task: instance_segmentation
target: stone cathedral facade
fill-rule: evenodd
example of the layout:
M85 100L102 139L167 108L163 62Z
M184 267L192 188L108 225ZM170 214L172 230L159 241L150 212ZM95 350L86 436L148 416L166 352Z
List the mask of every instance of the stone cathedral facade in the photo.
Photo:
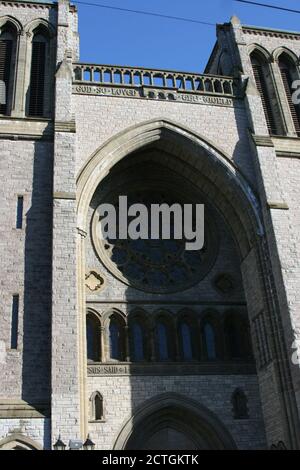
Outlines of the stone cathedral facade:
M76 8L66 0L56 2L0 0L0 77L1 83L0 130L0 449L51 449L59 438L69 448L69 441L92 439L97 449L263 449L280 445L290 449L300 449L300 371L297 359L300 336L300 271L299 267L300 197L300 108L292 100L292 82L300 78L300 33L245 26L234 16L230 22L217 26L217 40L204 74L80 63ZM203 250L188 252L180 241L100 240L96 235L100 203L109 202L118 207L118 195L126 195L131 202L158 203L205 203L205 242Z

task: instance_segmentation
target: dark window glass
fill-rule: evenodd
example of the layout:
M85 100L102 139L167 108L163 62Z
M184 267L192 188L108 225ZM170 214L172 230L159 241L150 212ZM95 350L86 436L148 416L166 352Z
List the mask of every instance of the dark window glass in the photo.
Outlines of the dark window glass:
M18 323L19 317L19 295L13 295L12 309L11 328L11 349L17 349L18 345Z
M45 75L46 43L44 39L38 35L36 39L33 40L32 45L31 75L30 82L30 90L29 111L29 115L38 117L43 116L44 110L44 89Z
M99 420L103 419L103 403L102 396L101 398L98 394L95 396L94 403L94 408L95 414L94 418L95 420Z
M182 356L184 360L192 360L193 358L192 338L190 326L185 322L180 324L180 335L182 351Z
M204 336L205 350L207 359L212 360L216 359L217 355L216 354L216 342L215 331L211 323L207 322L204 326Z
M88 361L98 362L101 360L100 353L101 330L100 329L99 321L90 314L87 317L86 327L87 347L87 357Z
M11 72L11 63L12 57L13 41L8 39L1 39L0 35L0 79L1 83L0 96L1 100L0 101L0 114L7 114L8 97L9 87Z
M268 66L261 57L257 54L251 54L251 60L255 82L256 86L261 98L264 112L268 129L270 134L278 134L275 115L274 108L272 104L270 92L271 92L270 85L267 80L266 69Z
M138 322L134 322L132 326L132 360L135 361L143 361L145 358L145 356L144 333L142 325Z
M157 326L157 331L158 359L161 361L166 361L170 359L169 349L168 344L168 333L167 328L165 324L161 322L159 322Z
M123 358L122 343L122 335L121 328L118 322L113 319L112 319L110 323L109 330L109 336L110 354L110 358L113 359L118 360L122 360Z
M18 196L17 202L17 206L16 223L16 228L18 229L22 229L23 223L23 196Z

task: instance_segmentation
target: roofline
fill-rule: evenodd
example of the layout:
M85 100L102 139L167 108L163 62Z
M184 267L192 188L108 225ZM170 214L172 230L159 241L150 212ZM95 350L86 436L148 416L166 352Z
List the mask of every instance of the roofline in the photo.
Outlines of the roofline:
M212 62L218 50L218 40L216 40L212 51L210 55L204 70L204 74L209 74L208 69L209 69Z
M242 27L242 29L249 29L257 31L262 31L278 33L290 34L300 36L300 31L295 31L287 30L272 28L265 27L261 27L250 25L241 25Z

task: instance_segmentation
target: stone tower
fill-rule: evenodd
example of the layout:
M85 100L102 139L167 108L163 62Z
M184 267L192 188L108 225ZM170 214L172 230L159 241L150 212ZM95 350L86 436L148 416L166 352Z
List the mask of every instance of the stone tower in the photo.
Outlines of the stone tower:
M0 79L5 98L0 105L1 218L0 325L0 448L51 449L59 436L65 444L74 439L85 440L88 433L99 449L220 449L224 448L261 449L283 442L287 448L300 448L299 423L299 366L296 361L299 330L299 199L300 113L292 98L292 82L299 78L300 34L241 25L237 18L217 27L217 41L203 76L197 73L80 63L79 57L76 8L64 0L54 3L0 0ZM119 210L117 197L125 194L131 203L205 203L206 236L204 249L189 253L180 241L100 240L97 236L100 204L110 202Z

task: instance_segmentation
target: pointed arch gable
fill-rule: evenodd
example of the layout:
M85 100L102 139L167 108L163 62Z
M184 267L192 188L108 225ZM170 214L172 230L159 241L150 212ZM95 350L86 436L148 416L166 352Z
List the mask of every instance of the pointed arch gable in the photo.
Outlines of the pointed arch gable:
M115 318L119 319L120 322L125 325L127 324L127 315L122 311L116 308L113 308L109 309L103 313L103 325L106 326L108 325L111 317L115 316Z
M24 435L20 433L13 433L0 441L0 450L12 450L14 446L20 445L21 446L26 450L43 450L42 446L37 442L27 436Z
M23 30L23 27L19 20L9 15L4 16L0 17L0 34L2 29L2 28L8 24L9 24L15 29L17 34L21 34Z
M266 48L261 45L257 43L253 43L248 46L248 52L249 56L255 53L259 54L266 62L271 62L272 60L272 55Z
M143 429L143 432L150 422L152 426L156 419L160 419L160 415L167 419L168 414L177 416L184 426L186 424L195 435L200 434L204 429L209 439L212 449L236 449L236 445L232 437L224 425L213 412L194 400L177 393L170 392L155 396L143 403L134 410L132 415L124 421L122 427L116 438L114 446L114 450L120 450L125 449L131 437Z
M260 215L259 203L251 186L245 177L226 154L222 152L211 142L185 127L165 119L158 119L145 122L131 127L121 132L96 150L80 172L77 180L78 228L86 233L86 218L89 205L95 191L99 184L116 163L128 155L139 151L153 144L161 150L165 150L175 158L181 164L183 163L191 167L194 178L197 171L203 176L207 177L214 186L214 192L221 191L225 193L222 197L222 204L230 204L232 213L236 213L241 221L239 225L246 227L245 236L251 238L262 235L263 231Z
M50 23L46 20L42 18L35 18L29 22L25 25L24 29L27 34L33 34L36 29L40 27L41 28L42 28L46 31L49 36L49 38L53 38L55 35L55 29L51 23Z
M283 46L284 47L279 47L274 50L272 54L273 60L277 62L279 59L281 55L286 55L295 65L299 65L299 57L293 51L288 48Z

